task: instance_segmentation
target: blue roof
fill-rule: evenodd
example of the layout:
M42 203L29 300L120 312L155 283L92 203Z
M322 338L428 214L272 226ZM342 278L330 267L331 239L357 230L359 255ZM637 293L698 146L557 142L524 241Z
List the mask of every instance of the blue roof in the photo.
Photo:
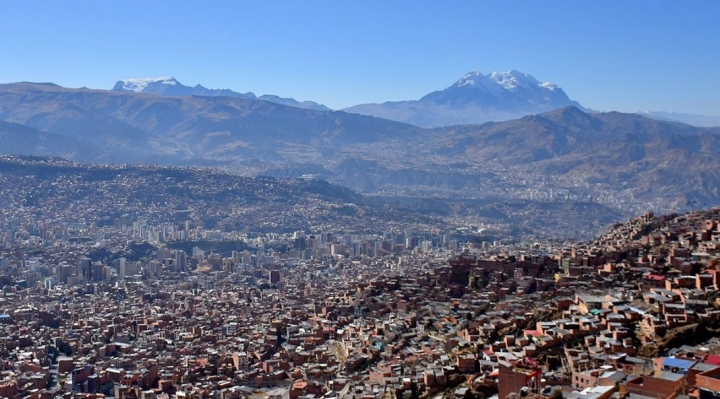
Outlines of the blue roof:
M688 369L692 367L696 362L696 361L695 361L669 357L665 358L663 362L663 366L680 368L681 369Z
M12 317L8 314L0 314L0 319L8 319Z

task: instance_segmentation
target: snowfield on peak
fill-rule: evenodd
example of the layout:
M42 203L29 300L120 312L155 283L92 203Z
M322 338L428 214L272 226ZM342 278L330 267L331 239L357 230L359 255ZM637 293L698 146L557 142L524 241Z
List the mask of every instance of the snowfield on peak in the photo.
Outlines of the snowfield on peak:
M488 92L495 94L500 93L503 89L497 83L497 82L490 78L490 75L484 75L478 71L474 70L464 76L455 83L455 86L460 87L469 86L483 89Z
M125 90L132 91L138 93L142 92L149 84L156 83L160 83L170 85L176 85L177 81L174 77L170 76L162 76L164 77L141 78L122 79L120 80L123 84L122 88Z
M526 115L532 115L571 106L583 109L579 103L570 99L560 86L549 82L541 82L529 74L514 70L484 74L476 70L472 70L443 90L434 91L417 100L400 101L377 104L363 104L344 109L348 112L388 119L423 127L433 127L463 124L478 124L490 121L502 121L520 118Z
M194 86L186 86L171 76L164 76L160 77L123 79L117 81L111 90L116 91L130 91L136 93L143 93L175 97L193 96L214 97L228 97L239 98L249 100L262 100L292 107L321 111L326 111L330 110L327 106L310 101L304 101L300 102L292 98L285 98L273 95L265 95L258 98L254 93L250 92L242 93L233 91L229 89L210 89L198 84Z
M535 86L539 85L538 81L530 75L513 70L508 72L493 72L487 76L507 90L513 90L520 86Z
M473 87L482 89L490 93L497 94L507 91L514 91L519 87L523 87L532 89L536 88L554 91L560 87L549 82L540 82L531 75L514 70L503 72L494 71L485 75L476 70L472 70L456 82L453 87Z

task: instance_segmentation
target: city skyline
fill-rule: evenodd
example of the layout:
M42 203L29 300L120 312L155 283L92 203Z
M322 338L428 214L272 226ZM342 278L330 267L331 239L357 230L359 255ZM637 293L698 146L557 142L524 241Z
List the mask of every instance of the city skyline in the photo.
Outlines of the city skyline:
M445 88L472 69L488 72L518 70L561 86L572 99L593 110L632 112L648 110L720 116L713 104L719 103L720 76L712 69L720 59L716 46L720 28L713 22L719 6L711 1L686 4L663 2L628 4L618 2L573 4L558 2L538 4L522 2L513 4L460 3L455 6L372 2L359 5L321 3L283 4L281 10L264 4L222 2L207 5L155 2L43 4L31 2L5 4L6 21L0 29L7 62L0 66L0 82L49 81L63 86L108 89L119 79L172 75L184 84L283 96L319 102L336 109L364 103L418 99L429 92Z

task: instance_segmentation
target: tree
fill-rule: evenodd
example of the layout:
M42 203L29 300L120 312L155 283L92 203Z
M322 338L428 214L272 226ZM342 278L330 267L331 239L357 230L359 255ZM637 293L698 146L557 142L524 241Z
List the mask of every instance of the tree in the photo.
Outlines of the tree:
M472 289L476 288L476 284L477 284L475 275L471 274L469 277L468 288L471 289Z
M337 358L340 364L344 364L347 359L347 348L343 342L335 340L327 340L326 344L329 353Z

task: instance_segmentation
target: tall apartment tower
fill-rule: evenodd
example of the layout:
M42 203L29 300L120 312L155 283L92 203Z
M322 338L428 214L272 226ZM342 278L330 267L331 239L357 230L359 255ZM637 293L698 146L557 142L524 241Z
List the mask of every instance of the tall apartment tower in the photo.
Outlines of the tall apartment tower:
M185 272L187 268L187 256L185 252L181 250L177 250L176 252L175 250L175 264L178 272Z
M92 263L91 259L86 257L87 258L84 258L80 259L79 268L79 272L83 279L83 280L88 281L93 281L92 271L93 271L92 267Z
M118 279L120 280L124 280L126 275L126 258L122 257L118 259Z

